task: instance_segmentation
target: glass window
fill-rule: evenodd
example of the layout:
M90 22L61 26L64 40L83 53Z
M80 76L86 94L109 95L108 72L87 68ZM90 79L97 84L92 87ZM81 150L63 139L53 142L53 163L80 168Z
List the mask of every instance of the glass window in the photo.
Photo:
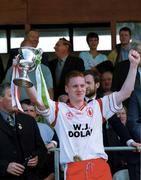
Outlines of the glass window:
M0 30L0 53L7 53L7 43L6 30Z
M89 50L89 48L86 41L86 35L90 32L96 32L99 36L99 41L98 50L111 50L111 36L110 27L96 27L92 28L74 28L73 37L73 38L74 51L85 51Z
M60 28L62 29L58 28L59 29L54 28L56 29L37 29L37 30L40 34L39 42L38 47L38 48L42 48L44 52L54 52L54 47L56 43L59 39L60 38L64 37L65 38L68 40L69 40L69 30L66 28Z
M23 30L11 30L11 34L10 45L11 48L19 48L21 43L24 39L25 35L25 31Z

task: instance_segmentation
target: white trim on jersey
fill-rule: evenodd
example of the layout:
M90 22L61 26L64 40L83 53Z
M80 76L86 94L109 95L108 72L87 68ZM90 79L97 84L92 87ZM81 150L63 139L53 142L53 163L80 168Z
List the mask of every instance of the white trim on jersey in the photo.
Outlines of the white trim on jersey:
M97 100L94 100L84 106L80 109L79 110L66 104L66 103L59 102L57 107L55 102L53 100L50 106L50 115L46 117L50 123L50 124L54 124L54 127L57 133L60 143L60 162L64 164L75 161L73 159L74 156L78 155L80 156L82 160L93 159L100 158L107 159L107 155L104 151L103 141L102 128L103 117L108 120L111 116L122 108L122 105L118 106L116 105L115 94L116 92L109 95L102 98L101 97L102 105L102 114L99 104Z

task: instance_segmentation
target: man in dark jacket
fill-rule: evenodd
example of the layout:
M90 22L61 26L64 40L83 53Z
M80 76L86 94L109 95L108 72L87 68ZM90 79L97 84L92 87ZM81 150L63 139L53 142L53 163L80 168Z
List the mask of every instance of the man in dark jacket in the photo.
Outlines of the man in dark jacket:
M40 135L38 127L35 120L31 117L30 116L23 113L15 113L15 109L12 105L11 93L10 89L10 85L8 83L6 84L0 85L0 179L3 180L30 180L34 179L35 180L39 180L38 173L39 170L46 159L47 155L46 149Z
M57 57L57 58L49 62L49 67L51 71L53 79L54 94L55 100L60 96L60 95L65 94L65 78L66 74L73 70L84 71L84 63L82 59L76 56L71 55L71 43L67 40L64 38L60 38L56 44L54 48L55 49L55 53Z
M128 118L127 125L131 135L135 140L141 143L141 90L139 88L134 90L129 101L128 112ZM141 176L141 154L136 152L130 152L128 158L128 164L129 174L130 180L140 180Z

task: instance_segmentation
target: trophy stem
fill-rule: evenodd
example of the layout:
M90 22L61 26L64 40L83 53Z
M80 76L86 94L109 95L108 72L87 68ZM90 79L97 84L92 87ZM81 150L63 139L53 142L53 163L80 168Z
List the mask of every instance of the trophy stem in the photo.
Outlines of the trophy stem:
M24 78L28 77L27 76L27 74L28 68L24 67L23 69L22 76Z
M22 76L19 78L17 78L13 80L14 84L21 87L25 87L29 88L33 86L32 82L27 78L27 72L28 68L24 67L23 69Z

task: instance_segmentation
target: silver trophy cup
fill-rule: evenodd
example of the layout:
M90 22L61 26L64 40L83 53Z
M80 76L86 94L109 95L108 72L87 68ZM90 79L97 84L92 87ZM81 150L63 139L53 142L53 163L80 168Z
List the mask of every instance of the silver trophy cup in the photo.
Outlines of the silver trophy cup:
M33 86L33 84L27 77L28 72L30 72L34 70L35 70L36 66L35 60L38 53L39 55L39 52L41 56L42 53L40 49L36 49L31 47L22 47L19 49L18 64L20 68L21 66L21 70L20 77L13 80L14 84L18 86L24 87L28 87L28 88Z

